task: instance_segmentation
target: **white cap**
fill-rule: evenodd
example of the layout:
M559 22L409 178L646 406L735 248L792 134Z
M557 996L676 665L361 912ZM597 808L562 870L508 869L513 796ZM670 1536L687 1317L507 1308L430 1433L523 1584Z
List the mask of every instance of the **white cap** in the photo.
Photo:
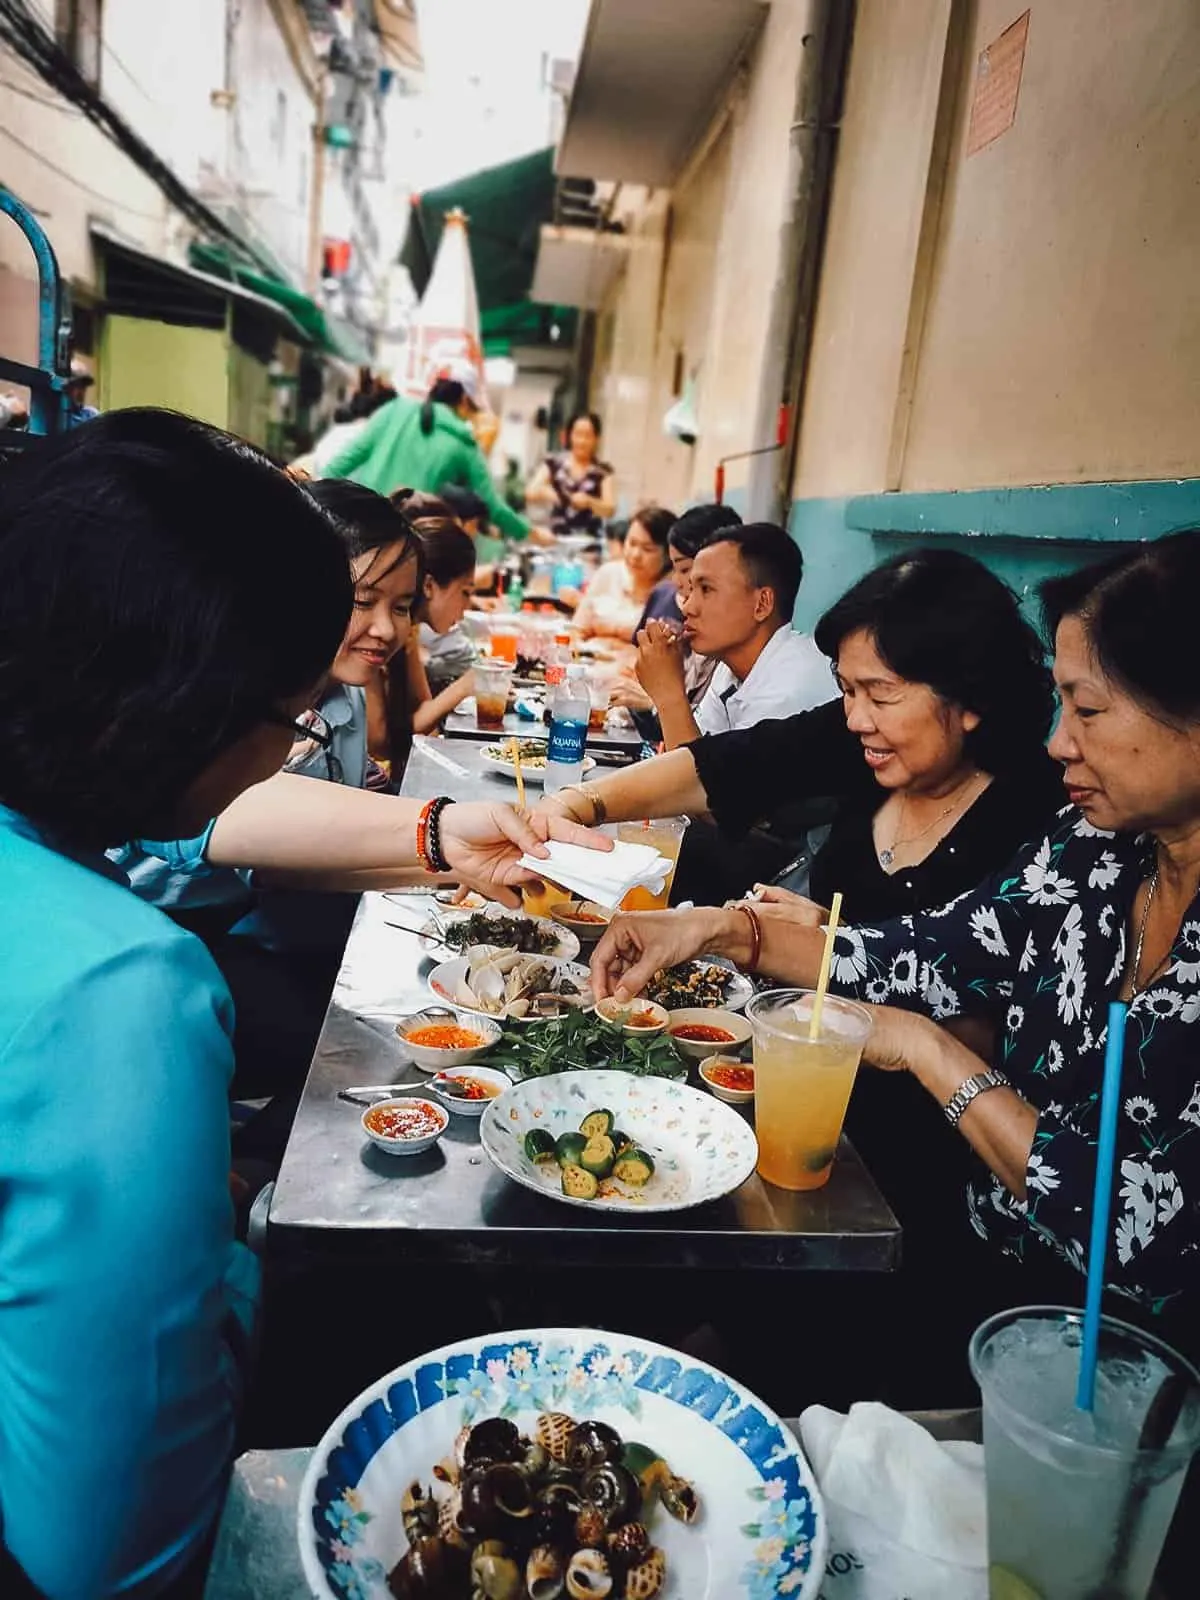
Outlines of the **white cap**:
M476 364L466 357L452 357L438 365L431 382L440 379L449 380L460 384L466 397L476 409L480 406L481 384L481 374Z

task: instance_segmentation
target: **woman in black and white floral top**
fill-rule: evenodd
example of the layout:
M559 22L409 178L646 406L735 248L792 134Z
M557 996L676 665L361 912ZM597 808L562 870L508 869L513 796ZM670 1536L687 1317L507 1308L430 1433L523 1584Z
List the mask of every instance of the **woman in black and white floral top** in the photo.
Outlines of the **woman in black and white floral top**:
M992 1065L1010 1081L977 1094L956 1124L983 1163L969 1188L973 1230L1031 1269L1025 1286L1043 1290L1048 1262L1066 1263L1060 1293L1080 1300L1094 1173L1107 1006L1116 997L1129 1001L1108 1282L1127 1312L1137 1307L1193 1355L1200 1340L1200 747L1200 663L1192 614L1200 585L1200 531L1177 534L1046 585L1042 596L1056 642L1055 673L1063 710L1049 750L1062 764L1069 806L1046 834L1029 842L1006 869L944 908L838 934L832 986L878 1006L866 1059L879 1068L909 1071L943 1107L988 1064L941 1023L975 1018L993 1030ZM618 918L598 948L593 966L598 992L637 991L654 970L706 950L749 960L752 922L739 908ZM761 971L783 981L813 983L823 936L786 907L761 907ZM960 1277L985 1284L994 1269L998 1294L1020 1293L1020 1278L968 1259L946 1261L946 1303L936 1316L952 1315ZM937 1154L913 1150L914 1165Z

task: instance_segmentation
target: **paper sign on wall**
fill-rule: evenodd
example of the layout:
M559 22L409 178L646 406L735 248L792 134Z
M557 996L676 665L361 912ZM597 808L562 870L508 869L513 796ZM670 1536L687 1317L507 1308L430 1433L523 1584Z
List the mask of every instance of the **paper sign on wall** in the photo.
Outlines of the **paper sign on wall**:
M994 141L1011 127L1015 119L1030 18L1028 10L979 54L967 142L967 156L973 155Z

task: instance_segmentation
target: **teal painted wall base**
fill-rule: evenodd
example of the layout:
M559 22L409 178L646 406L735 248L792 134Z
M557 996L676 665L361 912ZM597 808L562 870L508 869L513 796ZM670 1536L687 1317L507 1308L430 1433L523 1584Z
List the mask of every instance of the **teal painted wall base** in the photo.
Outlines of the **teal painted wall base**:
M798 629L810 630L824 610L867 570L900 551L924 544L949 544L983 560L1020 595L1033 614L1036 587L1043 578L1099 558L1102 546L1143 541L1186 527L1200 527L1200 479L1187 479L866 496L796 500L792 505L788 527L805 556L805 571L794 620Z

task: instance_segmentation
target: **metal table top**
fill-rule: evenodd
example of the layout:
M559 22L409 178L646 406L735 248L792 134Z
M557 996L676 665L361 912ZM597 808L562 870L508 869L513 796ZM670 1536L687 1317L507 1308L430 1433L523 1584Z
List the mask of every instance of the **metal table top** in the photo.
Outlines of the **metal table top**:
M727 1268L732 1267L889 1271L898 1266L900 1226L851 1147L845 1141L827 1187L804 1195L776 1189L754 1175L734 1194L702 1207L661 1217L614 1217L609 1213L583 1223L579 1213L511 1183L491 1165L480 1145L478 1120L455 1116L439 1145L419 1157L392 1157L367 1142L360 1126L361 1109L336 1099L338 1090L358 1083L424 1087L428 1078L404 1058L394 1021L432 1000L425 980L432 965L411 935L387 926L389 920L420 926L431 904L426 897L367 895L363 900L297 1114L271 1204L268 1235L275 1248L289 1243L335 1245L341 1251L486 1265L557 1263Z
M443 729L447 739L491 743L503 738L548 739L548 728L545 723L522 718L512 712L506 714L502 729L479 727L474 714L455 711L444 719ZM642 736L632 727L625 730L596 732L589 730L587 737L587 750L618 752L635 760L643 745Z

